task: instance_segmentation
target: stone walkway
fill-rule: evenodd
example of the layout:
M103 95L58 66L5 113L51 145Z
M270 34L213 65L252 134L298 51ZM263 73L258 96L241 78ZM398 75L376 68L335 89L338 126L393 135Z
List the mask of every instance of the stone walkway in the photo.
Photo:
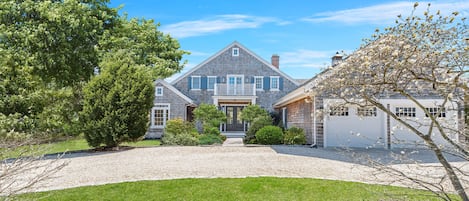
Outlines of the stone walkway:
M243 139L244 138L227 138L224 142L222 146L227 147L240 147L244 146Z

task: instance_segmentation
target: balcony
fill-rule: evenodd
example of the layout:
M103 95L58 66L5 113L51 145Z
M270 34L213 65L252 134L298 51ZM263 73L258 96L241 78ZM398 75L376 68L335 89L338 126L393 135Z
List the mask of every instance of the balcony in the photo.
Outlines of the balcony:
M236 85L230 84L221 84L217 83L219 84L215 84L214 88L215 88L214 92L214 96L256 96L255 84L240 84Z

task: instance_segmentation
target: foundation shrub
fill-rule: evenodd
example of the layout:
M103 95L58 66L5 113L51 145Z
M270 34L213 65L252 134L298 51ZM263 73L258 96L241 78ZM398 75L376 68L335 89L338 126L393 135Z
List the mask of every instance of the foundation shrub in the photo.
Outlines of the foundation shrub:
M306 138L304 132L304 131L302 128L292 127L287 130L286 131L284 137L284 144L293 145L299 145L306 144Z
M277 126L266 126L257 131L256 134L256 139L258 143L267 145L282 144L283 137L283 133L281 128Z

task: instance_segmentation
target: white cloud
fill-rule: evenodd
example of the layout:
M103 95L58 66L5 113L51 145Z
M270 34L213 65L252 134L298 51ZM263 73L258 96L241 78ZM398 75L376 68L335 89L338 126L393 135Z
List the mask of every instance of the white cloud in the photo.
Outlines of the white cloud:
M256 16L242 15L236 14L238 15L220 15L210 18L192 21L185 21L161 27L161 31L171 34L172 37L179 38L184 38L203 35L216 33L221 32L227 30L238 29L255 28L259 27L264 24L269 23L275 23L279 26L289 24L289 22L270 17L262 17Z
M348 24L368 23L377 24L388 24L394 22L398 15L409 16L412 10L414 2L394 2L391 3L375 5L367 7L343 10L327 12L318 13L310 17L304 18L301 20L315 23L328 22L338 22ZM454 11L459 11L464 16L469 16L469 1L465 1L457 2L453 1L444 3L440 1L438 2L431 2L430 10L433 11L440 10L444 14L448 14ZM419 2L419 6L417 10L417 15L427 9L427 5L429 2Z
M334 53L334 51L317 51L313 50L299 49L299 50L291 52L284 52L280 54L280 64L281 68L284 67L294 67L315 68L323 68L328 65L328 63L330 59Z

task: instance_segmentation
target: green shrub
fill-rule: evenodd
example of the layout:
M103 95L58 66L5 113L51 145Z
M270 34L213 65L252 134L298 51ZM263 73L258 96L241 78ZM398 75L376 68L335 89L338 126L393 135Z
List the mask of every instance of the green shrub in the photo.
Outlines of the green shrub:
M241 113L241 119L248 122L253 122L256 118L266 116L270 115L269 114L266 110L262 108L258 105L250 105L244 108L243 109Z
M199 144L204 145L221 144L222 144L224 140L222 139L221 135L205 134L201 134L199 138Z
M256 133L256 139L258 143L267 145L280 144L282 143L283 137L283 133L281 128L276 126L266 126L262 128Z
M162 140L163 144L170 145L183 145L190 146L197 145L199 142L199 138L198 140L199 135L194 125L190 122L184 121L181 119L173 119L167 121L166 126Z
M214 127L208 127L204 129L204 133L202 134L209 135L221 135L221 133L219 129L220 128Z
M129 142L139 140L147 131L149 120L148 112L153 105L154 95L154 87L152 82L152 78L142 66L138 65L124 57L111 60L111 59L101 62L102 72L90 80L84 88L83 101L83 110L80 114L84 129L85 138L90 146L97 147L104 143L108 147L114 147L123 142Z
M226 121L226 116L224 112L220 110L218 110L217 106L210 104L201 104L193 111L194 117L194 118L202 123L204 131L202 132L206 133L205 129L211 129L209 128L215 127L217 128L222 122Z
M257 143L256 138L256 132L262 128L266 126L272 125L272 119L270 116L266 115L265 116L261 116L256 118L250 123L249 128L244 139L244 142L247 144L253 144Z
M291 145L295 144L299 145L306 144L306 139L304 131L302 128L292 127L293 128L289 128L285 133L284 138L284 144L288 144Z

